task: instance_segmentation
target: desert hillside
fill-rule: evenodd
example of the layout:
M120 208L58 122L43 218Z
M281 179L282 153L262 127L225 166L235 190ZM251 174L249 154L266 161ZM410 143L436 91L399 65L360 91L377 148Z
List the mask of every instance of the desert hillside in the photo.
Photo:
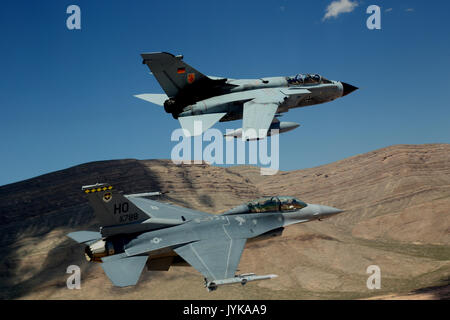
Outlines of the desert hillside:
M273 176L260 176L259 168L248 166L225 168L206 165L176 165L168 160L123 160L92 162L0 187L0 298L29 299L255 299L337 299L405 296L423 298L426 291L428 298L449 298L449 290L430 287L449 286L450 279L450 144L430 144L426 145L398 145L355 156L333 163L313 168L279 173ZM144 272L137 286L132 288L117 288L112 286L99 265L84 261L83 247L64 236L69 232L79 230L97 230L98 226L80 186L97 182L108 182L127 193L136 193L149 191L170 191L161 200L179 205L215 213L263 195L293 195L306 202L328 205L344 209L345 213L327 220L291 226L287 228L281 237L249 244L243 254L239 268L240 272L275 273L280 277L269 281L250 283L246 286L228 286L211 293L204 289L202 276L190 267L171 268L168 272ZM66 267L74 263L82 268L82 290L70 290L66 288ZM366 268L370 265L379 265L382 276L382 289L368 290Z

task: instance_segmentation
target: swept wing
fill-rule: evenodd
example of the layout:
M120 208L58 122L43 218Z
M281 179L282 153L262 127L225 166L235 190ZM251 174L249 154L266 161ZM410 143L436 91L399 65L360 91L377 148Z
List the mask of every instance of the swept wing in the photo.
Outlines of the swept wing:
M244 140L261 139L267 136L267 132L271 124L279 105L288 97L277 89L266 89L259 92L256 98L245 103L244 102L243 111L243 128L242 139Z
M202 274L210 281L213 280L219 280L234 277L237 268L247 239L236 239L220 237L219 238L203 240L186 244L174 249L175 252L179 255L193 267Z

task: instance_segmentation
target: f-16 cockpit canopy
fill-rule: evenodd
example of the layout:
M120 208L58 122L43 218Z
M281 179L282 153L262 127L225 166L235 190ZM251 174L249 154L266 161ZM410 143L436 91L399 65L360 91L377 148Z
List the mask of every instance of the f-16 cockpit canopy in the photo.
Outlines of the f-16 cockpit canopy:
M277 212L286 212L298 210L303 208L307 206L307 204L293 197L285 196L276 196L272 197L265 197L251 201L246 204L241 205L230 210L224 213L224 215L242 214L249 213Z
M332 83L331 81L325 78L318 74L298 74L295 76L291 77L287 77L288 84L291 85L316 84L327 83Z

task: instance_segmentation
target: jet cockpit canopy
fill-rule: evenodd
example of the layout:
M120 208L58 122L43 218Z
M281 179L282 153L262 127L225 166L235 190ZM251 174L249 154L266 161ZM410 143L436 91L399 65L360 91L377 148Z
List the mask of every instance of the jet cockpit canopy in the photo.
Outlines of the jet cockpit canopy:
M292 77L287 77L288 84L291 85L315 84L327 83L331 83L332 82L318 74L298 74Z
M307 206L307 204L293 197L287 196L276 196L272 197L265 197L251 201L246 204L241 205L230 210L224 213L224 215L240 214L251 213L276 212L282 212L293 211L301 209Z

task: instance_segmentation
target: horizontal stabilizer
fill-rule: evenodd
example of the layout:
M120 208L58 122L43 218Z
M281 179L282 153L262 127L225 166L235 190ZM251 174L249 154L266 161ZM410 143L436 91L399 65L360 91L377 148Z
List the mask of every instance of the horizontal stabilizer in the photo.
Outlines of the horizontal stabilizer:
M166 94L137 94L139 95L134 95L135 97L146 101L157 105L163 106L165 101L169 98L168 97Z
M95 240L101 239L102 237L101 233L97 232L89 231L77 231L79 232L74 232L67 234L68 237L79 243L83 243Z
M139 279L140 276L148 258L147 254L146 256L138 256L128 257L120 259L109 261L104 262L101 264L103 269L108 277L112 282L116 286L122 287L135 285Z
M200 135L204 132L210 128L222 118L227 114L225 113L213 113L211 114L207 114L192 116L180 117L178 119L182 128L186 130L185 134L187 137L192 136L196 136Z

